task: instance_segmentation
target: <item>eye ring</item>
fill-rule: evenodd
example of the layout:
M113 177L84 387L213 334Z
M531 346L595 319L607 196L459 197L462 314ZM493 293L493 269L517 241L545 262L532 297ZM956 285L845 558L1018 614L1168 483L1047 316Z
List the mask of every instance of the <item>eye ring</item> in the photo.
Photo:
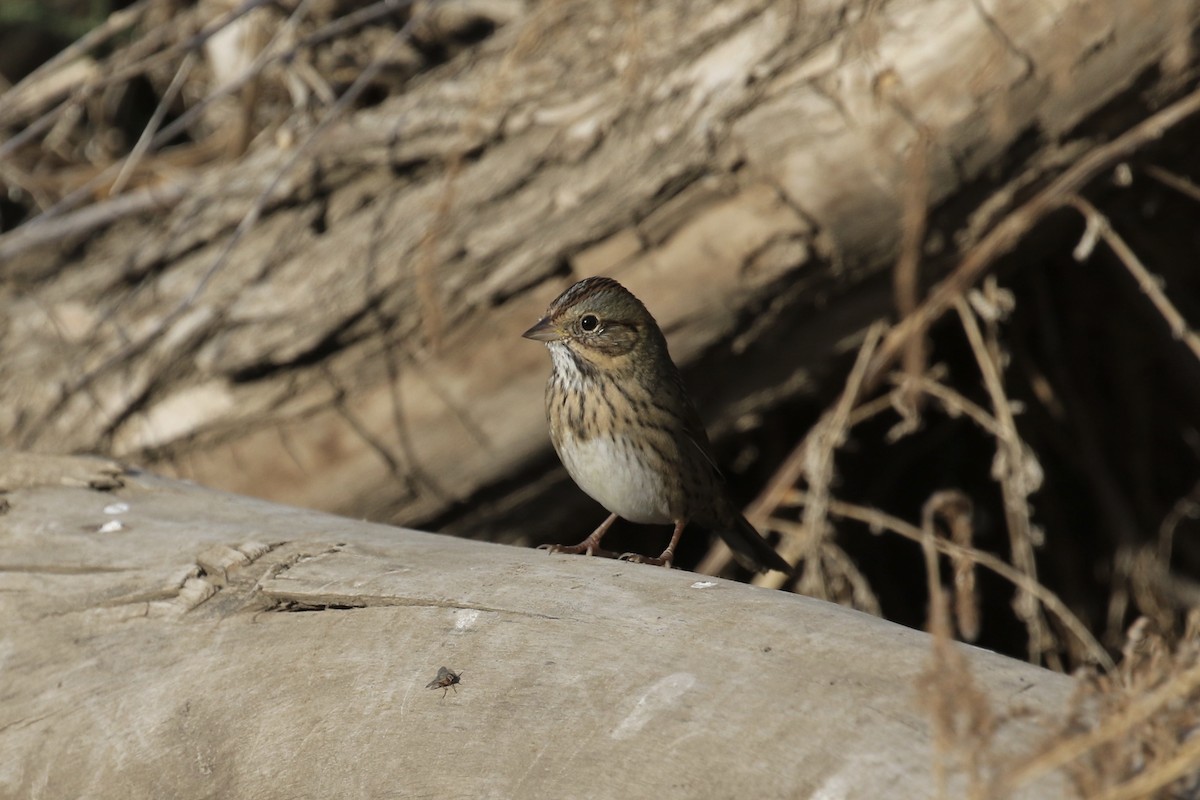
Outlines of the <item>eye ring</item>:
M600 327L600 319L595 314L585 314L580 320L580 327L585 332L594 332Z

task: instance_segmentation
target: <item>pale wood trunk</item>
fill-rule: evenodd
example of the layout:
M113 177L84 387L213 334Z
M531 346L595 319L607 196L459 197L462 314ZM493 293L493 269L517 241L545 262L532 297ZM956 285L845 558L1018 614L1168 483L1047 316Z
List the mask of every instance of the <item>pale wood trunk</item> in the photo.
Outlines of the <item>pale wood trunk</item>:
M550 464L540 398L549 363L542 349L517 337L553 296L577 276L611 273L644 299L663 324L677 360L688 366L706 352L719 367L696 392L718 434L738 419L811 387L811 374L891 306L886 276L901 239L904 199L923 176L929 191L918 203L961 223L982 198L1023 172L1031 182L1070 156L1057 151L1066 134L1144 77L1164 90L1182 63L1200 12L1196 2L1104 0L809 2L687 1L648 4L568 2L532 6L481 46L418 80L407 94L352 116L310 145L223 263L218 261L247 212L293 154L261 147L240 163L179 178L171 209L116 224L86 240L39 245L4 260L0 445L51 452L105 452L207 484L312 507L410 523L442 516L480 493L510 503ZM927 173L914 175L911 153L928 143ZM21 245L20 228L0 241L10 255ZM960 245L940 236L944 255Z

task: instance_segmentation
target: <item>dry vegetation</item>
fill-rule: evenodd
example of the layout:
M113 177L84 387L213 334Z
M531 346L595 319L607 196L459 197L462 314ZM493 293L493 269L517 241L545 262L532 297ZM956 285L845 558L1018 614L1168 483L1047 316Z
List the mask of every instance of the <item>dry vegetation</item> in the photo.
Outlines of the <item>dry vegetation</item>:
M1122 480L1136 480L1144 490L1164 473L1196 473L1195 394L1155 396L1156 386L1139 385L1145 360L1177 348L1174 358L1200 359L1200 341L1163 286L1104 212L1078 194L1095 177L1110 170L1124 186L1132 180L1129 159L1200 108L1200 93L1193 93L1081 157L1051 184L1006 214L904 318L870 331L840 398L797 445L750 510L756 524L783 534L783 546L804 565L796 589L879 614L880 602L852 557L837 543L838 521L850 521L918 543L923 551L935 653L922 690L943 746L942 763L967 774L973 797L1002 797L1037 774L1065 765L1081 798L1195 797L1200 789L1200 633L1193 559L1173 560L1182 526L1195 537L1198 483L1170 503L1158 501L1159 524L1140 529ZM1067 363L1045 364L1008 330L1020 301L996 278L995 263L1049 216L1066 208L1079 214L1084 228L1069 257L1086 264L1100 247L1161 319L1158 329L1131 331L1118 316L1087 321L1138 341L1123 351L1102 353L1060 344L1056 353ZM853 428L886 413L895 421L882 438L891 443L921 431L925 415L968 421L994 442L989 477L1000 486L995 508L1007 533L1007 559L976 547L971 498L958 490L933 492L924 504L919 526L872 506L838 499L834 486L838 451L852 440ZM960 653L946 646L952 636L977 641L982 618L975 571L982 566L1012 586L1012 610L1025 628L1028 660L1061 670L1080 664L1076 711L1062 729L1034 748L1028 761L1016 764L989 763L986 745L999 720L972 685ZM1118 526L1115 550L1067 553L1101 573L1105 615L1088 626L1039 574L1037 551L1050 552L1047 537L1032 506L1046 478L1032 437L1063 436L1062 430L1040 430L1031 403L1054 422L1071 420L1083 442L1055 441L1049 448L1077 446L1101 516L1111 510L1119 519L1105 521L1088 508L1069 509L1075 525ZM1160 414L1164 430L1139 419L1132 438L1117 424L1093 427L1112 410L1073 387L1075 362L1100 357L1119 383L1111 389L1134 396L1140 404L1132 413ZM944 314L961 330L977 373L956 379L943 364L929 365L929 329ZM1200 201L1192 182L1155 163L1141 173L1177 192L1184 204ZM1155 462L1146 437L1172 436L1186 452L1183 465ZM913 296L910 252L896 266L897 307ZM1079 336L1058 328L1080 323L1041 314L1047 339ZM1006 372L1023 376L1028 399L1016 399L1006 384ZM723 548L715 547L704 568L721 569L729 558ZM781 586L783 576L774 573L757 579L762 585ZM1048 505L1079 502L1069 495L1042 500ZM1094 549L1105 540L1096 529L1088 542ZM1173 455L1170 447L1153 450L1164 462ZM1105 649L1121 643L1119 664ZM1105 463L1110 458L1124 462L1107 475Z
M1080 144L1054 180L1035 186L1019 171L967 218L951 209L925 210L923 153L914 154L907 240L893 273L897 319L869 329L846 379L823 411L806 399L785 404L748 434L738 485L766 484L748 512L757 527L778 533L781 551L802 566L793 584L777 573L757 579L912 624L926 623L936 637L922 696L938 730L943 768L969 776L973 797L1000 797L1046 770L1065 765L1081 798L1196 797L1200 789L1200 522L1200 342L1190 323L1200 306L1197 174L1194 153L1200 97L1190 56L1175 65L1178 93L1172 99L1132 97L1091 129L1109 134ZM5 189L0 264L43 241L72 236L181 200L188 184L177 177L262 147L293 148L293 163L325 125L404 88L407 81L485 36L520 4L499 2L449 3L421 9L404 2L353 3L330 0L228 4L142 0L122 9L0 96L0 179ZM983 643L1062 671L1079 670L1076 712L1016 765L989 761L987 739L1004 721L977 696L952 638ZM952 262L925 259L927 241L931 236L958 237ZM728 553L718 544L698 567L711 574L728 568ZM267 191L243 224L252 227L271 193ZM796 442L788 453L764 444L770 440ZM455 213L451 183L441 213Z
M6 136L0 147L2 177L15 203L6 210L0 256L11 259L37 243L98 228L120 218L180 201L187 184L174 179L186 169L238 158L253 146L296 148L296 161L321 127L393 93L423 69L447 59L466 42L482 37L514 10L514 3L486 3L487 16L470 4L446 4L418 18L410 15L413 3L390 0L365 5L329 0L281 4L264 1L222 4L142 0L112 14L107 21L35 69L0 98Z

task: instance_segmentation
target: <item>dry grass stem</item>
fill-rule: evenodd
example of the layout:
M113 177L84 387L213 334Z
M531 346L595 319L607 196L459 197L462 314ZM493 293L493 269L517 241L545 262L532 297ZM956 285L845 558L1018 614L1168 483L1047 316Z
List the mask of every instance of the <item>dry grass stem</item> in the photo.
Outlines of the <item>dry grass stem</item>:
M176 100L196 61L196 54L190 51L184 57L175 74L128 156L119 162L120 168L108 191L109 196L119 195L128 183L133 173L149 149L155 133L159 130L167 111Z
M811 502L805 506L801 536L787 536L780 543L781 554L791 564L805 563L798 586L800 593L825 598L826 589L818 557L822 542L830 534L825 505L829 497L829 487L834 475L834 453L844 442L852 412L858 399L866 369L885 330L884 323L876 323L868 331L837 404L819 420L806 437L796 446L763 492L747 510L748 520L762 531L765 521L774 514L783 498L803 475L809 487ZM789 577L774 571L754 578L755 585L779 589Z
M989 743L997 725L984 693L975 685L963 653L954 645L949 602L941 581L938 560L938 537L935 532L935 520L941 518L953 527L964 513L969 513L970 504L960 492L937 492L927 500L923 509L923 525L917 533L924 556L930 605L929 627L932 638L931 664L916 682L920 699L929 711L933 728L934 761L933 770L937 798L948 797L950 758L957 753L968 778L968 798L983 798L985 790L984 770Z
M1060 623L1072 636L1080 648L1081 660L1097 664L1107 672L1115 668L1115 663L1091 632L1055 593L998 557L986 552L967 547L942 539L934 539L934 546L938 551L954 560L968 560L1002 577L1020 590L1032 594ZM922 530L904 520L876 509L832 499L828 510L833 516L858 521L877 531L890 531L919 544L922 540ZM796 490L787 499L789 503L802 504L806 501L806 494Z
M903 200L903 220L900 253L893 271L893 288L897 317L903 319L916 312L920 299L920 264L927 223L929 180L927 163L929 142L923 136L911 147L905 162L907 178ZM901 358L902 374L918 377L926 372L928 357L926 336L914 336L905 344ZM914 430L919 418L919 396L902 391L896 396L895 408Z
M1200 186L1157 165L1148 165L1144 168L1146 173L1154 179L1193 200L1200 202Z
M169 208L184 198L191 187L191 182L162 181L83 208L54 220L19 227L0 238L0 262L5 261L28 249L60 240L82 236L112 224L122 219L149 211Z
M1032 512L1027 498L1040 487L1041 468L1017 431L1012 407L1004 391L1001 366L994 347L989 348L972 310L965 299L960 297L954 304L981 372L984 383L992 402L994 415L1000 430L996 439L997 449L992 475L1001 485L1013 564L1033 582L1037 583L1037 568L1034 547L1035 536L1031 522ZM1045 658L1055 658L1052 652L1053 642L1034 596L1021 589L1012 605L1029 632L1029 659L1038 664Z
M977 641L980 632L981 616L976 586L975 562L969 558L952 556L955 623L961 637L967 641ZM937 509L949 532L951 541L962 549L972 549L973 532L972 505L966 495L956 491L939 493L947 496Z
M935 538L930 528L919 531L919 539L924 557L930 610L928 627L932 637L932 663L917 683L922 702L929 708L933 725L933 772L937 798L947 798L948 780L946 759L956 740L954 717L954 704L957 693L946 689L965 668L960 658L956 660L951 644L952 634L949 621L948 606L939 574Z
M139 0L127 7L113 12L102 22L83 36L38 66L0 97L0 117L15 113L17 105L27 102L33 104L51 102L47 99L26 100L24 94L39 95L39 85L50 75L64 69L70 64L108 41L115 36L137 25L154 0Z
M1195 776L1200 767L1200 736L1194 736L1175 753L1173 757L1125 783L1111 788L1095 796L1093 800L1139 800L1156 796L1156 792L1164 789L1177 780ZM1184 795L1172 793L1172 797L1194 797L1194 794Z
M992 415L957 391L943 383L926 376L913 376L897 373L894 378L898 386L905 383L910 389L917 389L937 401L947 415L953 418L965 416L973 421L984 431L995 437L1001 437L1001 426Z
M51 408L44 417L29 426L32 436L68 402L71 396L90 387L97 377L110 371L151 346L178 321L202 294L211 281L226 263L236 246L257 223L270 200L280 192L285 180L309 153L312 146L334 121L340 118L367 88L382 68L389 53L409 39L415 18L411 19L395 33L387 47L356 79L306 138L274 173L204 273L187 294L176 303L155 325L108 358L97 367L80 375L62 392L60 402Z
M1170 564L1174 547L1174 539L1180 523L1186 520L1193 520L1200 519L1200 482L1197 482L1187 494L1175 502L1171 509L1164 517L1158 531L1157 542L1158 559L1164 564Z
M268 68L288 64L293 74L303 73L308 65L299 55L302 49L314 46L296 34L314 0L301 0L282 23L273 26L273 35L244 70L207 87L204 96L191 101L179 116L160 130L154 121L143 130L135 151L98 171L14 231L0 237L0 245L10 258L41 239L10 240L13 234L39 227L91 200L99 189L112 181L117 170L131 176L136 163L184 132L199 140L193 146L175 149L203 162L222 153L218 141L236 127L245 128L246 115L256 109L245 107L245 101L252 102ZM56 101L55 105L0 145L0 161L6 160L50 128L69 121L71 125L89 99L140 76L149 78L179 59L190 62L211 39L234 24L244 25L248 15L269 4L259 0L250 0L214 19L203 18L204 8L181 16L172 16L117 51L73 87L66 98ZM56 62L57 66L46 65L47 73L31 75L0 97L0 116L15 126L15 103L27 107L27 97L56 73L72 68L73 62ZM242 118L237 126L219 125L203 133L194 128L215 101L241 90L243 97ZM413 4L408 0L385 0L317 30L318 35L332 26L343 32L372 19L399 12ZM134 24L158 5L142 3L136 19L125 12L115 12L103 28L118 32ZM390 56L386 53L363 65L363 70L378 76L377 63ZM172 89L167 87L159 107L167 106ZM76 52L80 56L99 43L95 42ZM242 153L233 141L232 156ZM251 133L248 129L241 132L243 140ZM178 77L182 65L171 71ZM116 181L119 188L127 178ZM45 149L53 149L47 140Z
M821 543L820 559L830 600L876 616L882 616L882 607L869 582L846 552L831 541L827 540ZM802 538L806 536L806 531L802 523L781 517L772 517L767 520L767 526L787 536Z
M1009 792L1040 776L1066 765L1116 738L1129 735L1130 731L1172 702L1178 702L1200 689L1200 664L1195 664L1186 670L1173 675L1151 691L1135 697L1116 713L1104 719L1098 726L1081 734L1061 738L1048 746L1027 762L1013 769L1002 783ZM1157 770L1142 777L1145 782L1151 784L1149 791L1164 785L1184 773L1177 771L1173 758L1167 775L1159 774ZM1113 797L1139 797L1145 794L1126 794L1127 787L1113 787ZM1200 737L1193 737L1184 750L1178 752L1190 754L1199 746ZM1191 767L1195 770L1197 762L1191 761Z
M903 350L911 337L924 335L930 325L948 311L965 292L979 280L996 259L1008 252L1047 215L1067 204L1072 197L1101 172L1144 146L1161 138L1165 132L1200 111L1200 89L1197 89L1136 125L1110 142L1097 146L1077 160L1043 190L1002 219L964 257L947 278L937 284L917 310L897 323L881 343L864 381L867 392L878 384Z
M1089 230L1094 226L1099 236L1109 247L1134 278L1140 288L1169 326L1172 336L1185 344L1200 361L1200 336L1190 329L1185 319L1166 296L1159 279L1152 275L1133 251L1113 229L1109 220L1087 201L1078 196L1071 196L1067 201L1084 216Z

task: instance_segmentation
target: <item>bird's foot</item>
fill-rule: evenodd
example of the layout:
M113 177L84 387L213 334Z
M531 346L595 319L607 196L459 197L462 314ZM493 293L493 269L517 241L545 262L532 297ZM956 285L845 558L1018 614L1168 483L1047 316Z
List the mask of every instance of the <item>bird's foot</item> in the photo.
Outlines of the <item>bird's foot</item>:
M545 550L549 553L582 554L589 556L594 556L608 558L617 558L618 554L612 551L602 549L590 537L579 544L571 546L554 544L539 545L538 549Z
M600 546L601 540L609 528L617 518L616 513L611 513L604 522L585 539L577 545L570 546L562 545L542 545L537 549L544 549L551 553L583 554L608 558L616 558L618 554L611 551L603 550Z
M663 566L669 569L672 568L673 552L671 549L667 549L657 558L630 552L624 553L619 556L619 560L626 561L632 563L639 563L657 566Z

